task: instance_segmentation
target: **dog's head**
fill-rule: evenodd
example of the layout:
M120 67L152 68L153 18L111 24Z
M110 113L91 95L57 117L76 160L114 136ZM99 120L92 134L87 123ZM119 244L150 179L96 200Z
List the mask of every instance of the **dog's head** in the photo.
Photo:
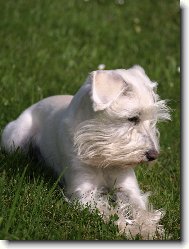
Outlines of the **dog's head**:
M155 124L160 120L166 120L170 119L169 110L165 101L160 99L156 92L157 83L151 81L140 66L135 66L127 70L123 69L113 70L100 70L92 72L87 82L90 86L90 98L94 114L92 119L88 119L80 123L77 128L74 137L74 142L78 157L82 161L87 164L99 167L115 166L128 167L140 163L154 160L158 157L159 151L159 134Z

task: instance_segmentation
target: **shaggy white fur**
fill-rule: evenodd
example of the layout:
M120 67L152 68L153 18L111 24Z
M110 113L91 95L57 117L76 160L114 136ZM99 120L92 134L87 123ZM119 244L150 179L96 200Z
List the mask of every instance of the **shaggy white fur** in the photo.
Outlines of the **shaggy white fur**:
M119 217L116 223L121 231L132 237L139 233L143 239L152 239L155 235L158 239L163 233L163 228L159 222L164 213L160 210L154 210L148 203L148 194L144 194L139 188L133 168L140 163L155 160L159 153L159 135L156 126L157 121L170 119L169 109L166 105L166 101L160 99L156 92L157 82L151 82L140 66L135 66L127 70L123 69L113 70L100 70L92 72L75 96L56 96L45 99L28 108L16 120L9 123L5 128L2 135L2 145L7 151L11 152L18 148L27 153L31 145L38 148L43 158L54 170L58 175L64 170L63 180L66 196L71 200L77 198L83 206L89 204L91 209L98 208L105 221L115 214Z

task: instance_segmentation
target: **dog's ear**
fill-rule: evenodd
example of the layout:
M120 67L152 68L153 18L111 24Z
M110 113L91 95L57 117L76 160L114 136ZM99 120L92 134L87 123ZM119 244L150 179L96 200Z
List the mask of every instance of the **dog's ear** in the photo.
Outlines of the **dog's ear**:
M92 81L92 95L93 107L94 111L104 110L105 109L110 106L113 101L122 93L124 89L125 83L123 79L119 74L114 71L108 70L98 70L91 73Z
M137 74L144 78L145 76L145 80L147 79L146 83L149 82L149 86L154 90L155 93L157 90L157 84L158 86L157 82L152 82L146 74L144 69L139 65L135 65L131 68L134 69Z
M145 70L139 65L135 65L131 68L134 69L138 72L138 73L142 75L146 75L145 72Z

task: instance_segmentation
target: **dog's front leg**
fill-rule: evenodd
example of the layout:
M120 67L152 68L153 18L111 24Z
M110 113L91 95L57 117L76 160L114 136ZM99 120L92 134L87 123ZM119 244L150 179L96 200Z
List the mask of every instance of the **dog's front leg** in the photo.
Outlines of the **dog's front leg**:
M67 188L66 194L70 200L77 200L81 205L85 207L87 206L91 210L98 209L101 215L104 216L108 216L109 214L110 207L105 193L105 189L103 187L101 182L97 176L96 172L95 172L89 168L85 170L84 171L82 167L81 170L77 171L72 171L71 175L67 176L67 184L66 190Z
M164 216L161 210L153 210L152 207L148 205L148 193L142 193L139 188L137 180L133 169L132 168L125 171L124 175L122 171L117 178L117 207L119 219L118 218L117 224L121 232L125 232L129 237L131 233L133 237L139 233L143 239L147 239L152 238L158 234L158 236L162 236L164 232L163 227L159 223L160 219Z
M120 199L121 202L128 202L132 205L140 209L142 209L146 210L147 208L147 195L142 193L138 185L134 170L131 168L128 169L120 172L119 171L119 175L117 175L117 180L116 178L117 183L116 185L118 190L117 195L118 203Z
M89 206L93 207L95 203L96 189L93 184L92 184L89 182L84 182L75 186L73 191L71 191L71 199L74 200L74 199L79 201L82 205L86 206L87 205L91 205Z

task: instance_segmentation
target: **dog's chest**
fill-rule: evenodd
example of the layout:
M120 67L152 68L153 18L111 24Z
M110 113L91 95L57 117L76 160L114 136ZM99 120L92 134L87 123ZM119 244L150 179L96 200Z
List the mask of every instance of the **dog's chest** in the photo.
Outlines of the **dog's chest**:
M114 170L108 169L98 169L96 173L96 181L97 185L101 187L103 192L104 190L105 192L110 189L114 188L117 182L117 174L114 173Z

